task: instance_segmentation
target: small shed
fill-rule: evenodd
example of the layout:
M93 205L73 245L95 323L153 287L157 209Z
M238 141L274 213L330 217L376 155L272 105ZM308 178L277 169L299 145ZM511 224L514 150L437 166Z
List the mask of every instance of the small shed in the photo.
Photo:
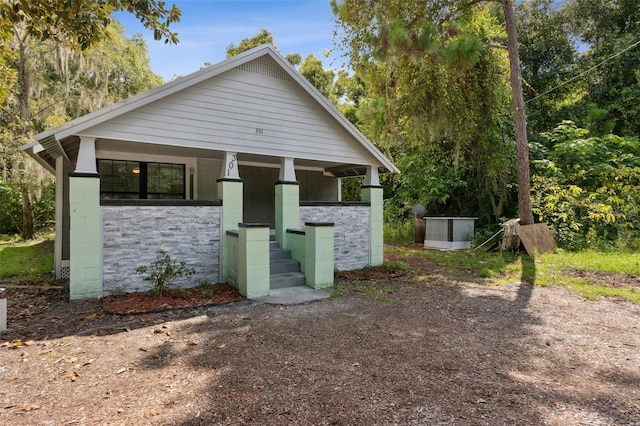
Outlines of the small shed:
M471 243L474 233L475 217L424 217L425 223L425 234L424 247L432 249L450 250L471 248Z

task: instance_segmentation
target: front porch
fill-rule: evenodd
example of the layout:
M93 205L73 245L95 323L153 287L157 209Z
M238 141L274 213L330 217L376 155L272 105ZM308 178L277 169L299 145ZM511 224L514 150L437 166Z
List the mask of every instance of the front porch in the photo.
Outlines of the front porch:
M254 188L247 189L240 170L255 175L256 161L250 165L238 160L238 154L226 152L222 163L234 165L221 169L222 175L217 181L214 200L186 199L116 199L104 197L103 178L93 164L100 164L98 160L77 163L76 170L65 181L69 188L68 209L70 226L68 230L71 299L96 298L116 293L146 290L147 284L134 272L138 266L151 264L160 248L177 260L185 262L197 272L176 284L184 287L195 286L202 281L231 283L247 298L265 297L278 288L303 285L315 289L327 288L333 284L333 270L353 269L382 263L382 188L378 185L363 186L363 201L342 203L339 199L339 179L332 177L333 185L324 184L325 200L300 201L300 189L319 181L308 169L302 174L312 179L303 183L298 180L293 158L282 158L273 187L272 212L259 213L255 209L247 216L248 206L258 206L264 210L265 200L255 203L246 197L256 192ZM285 273L301 276L296 280L284 280L285 284L277 284L274 278L278 262L273 259L274 243L280 251L286 251L297 268ZM193 179L185 179L185 194L197 197L206 183ZM273 217L273 222L247 222L248 217ZM367 182L377 182L377 169L369 167ZM198 159L174 158L173 162L182 161L186 164L199 164ZM81 142L79 152L93 149L95 144ZM104 158L105 154L96 148L92 154L97 158ZM58 243L63 245L65 239L62 231ZM191 171L192 175L201 176L196 169Z

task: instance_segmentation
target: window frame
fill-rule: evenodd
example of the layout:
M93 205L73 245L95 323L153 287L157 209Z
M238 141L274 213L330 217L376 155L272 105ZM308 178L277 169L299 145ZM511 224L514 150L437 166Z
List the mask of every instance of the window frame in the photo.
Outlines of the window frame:
M98 172L100 175L100 199L163 199L186 200L186 164L182 163L177 163L150 161L123 160L104 158L96 159ZM125 163L125 167L129 167L129 163L137 164L139 171L136 175L139 179L138 191L114 191L113 187L108 190L103 189L104 176L100 171L101 162L107 162L111 162L111 176L118 176L113 173L113 163ZM149 165L159 165L170 166L180 170L182 177L181 192L174 192L170 190L166 192L149 191ZM137 197L129 197L126 195L137 195ZM174 186L170 184L170 189ZM149 198L150 194L153 197Z

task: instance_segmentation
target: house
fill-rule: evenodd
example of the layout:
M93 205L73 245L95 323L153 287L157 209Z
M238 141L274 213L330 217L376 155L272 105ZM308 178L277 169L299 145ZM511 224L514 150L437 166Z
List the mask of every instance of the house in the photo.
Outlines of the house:
M153 262L160 248L197 271L180 285L193 285L202 280L233 283L247 298L269 295L274 252L286 250L298 264L308 286L319 288L332 285L334 272L383 263L382 214L382 191L378 174L399 170L271 46L265 44L139 95L38 134L34 142L21 147L56 176L56 212L55 277L70 279L70 299L98 298L115 292L143 290L147 287L135 268ZM341 203L340 179L366 175L361 202Z

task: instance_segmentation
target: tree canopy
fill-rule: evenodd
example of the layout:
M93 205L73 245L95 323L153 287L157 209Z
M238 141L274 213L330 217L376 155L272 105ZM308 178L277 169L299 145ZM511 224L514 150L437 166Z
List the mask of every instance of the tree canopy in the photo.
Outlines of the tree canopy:
M144 26L152 30L156 39L164 39L168 43L178 42L177 35L169 30L169 25L179 20L180 12L175 6L168 10L164 2L153 0L95 0L91 1L33 0L8 0L0 3L0 76L0 125L0 187L7 200L20 200L21 215L12 219L3 218L2 225L19 232L23 238L32 238L37 227L38 206L43 197L50 197L50 178L44 170L18 149L21 145L30 141L35 132L41 131L158 85L163 81L150 70L145 41L138 35L126 40L120 26L111 20L111 12L128 11L138 17ZM13 204L5 207L7 212L16 211Z

